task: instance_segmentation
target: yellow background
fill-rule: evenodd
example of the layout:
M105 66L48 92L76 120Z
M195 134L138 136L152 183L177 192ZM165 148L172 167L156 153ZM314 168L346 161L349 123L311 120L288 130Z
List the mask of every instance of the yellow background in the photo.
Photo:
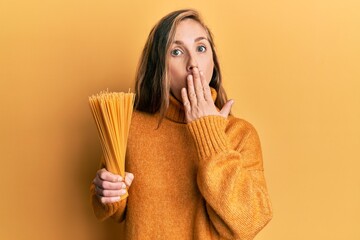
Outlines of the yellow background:
M257 240L360 239L360 136L360 0L248 1L131 1L56 0L46 1L0 0L0 78L1 82L0 105L1 162L0 187L0 239L119 239L119 225L110 222L100 223L94 218L89 202L88 187L97 170L101 149L87 100L87 96L107 88L114 91L123 91L133 86L133 80L140 53L151 28L162 16L175 9L190 7L199 9L214 34L228 95L235 100L234 113L254 124L261 137L268 186L274 209L274 218L256 238Z

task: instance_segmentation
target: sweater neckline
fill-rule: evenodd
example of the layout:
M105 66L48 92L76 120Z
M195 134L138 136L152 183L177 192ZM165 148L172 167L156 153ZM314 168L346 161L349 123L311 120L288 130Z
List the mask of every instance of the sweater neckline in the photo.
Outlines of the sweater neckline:
M164 117L172 121L180 123L186 123L184 108L183 104L170 93L169 101L169 105L167 110ZM210 87L212 98L214 102L215 102L217 95L217 93L215 89Z

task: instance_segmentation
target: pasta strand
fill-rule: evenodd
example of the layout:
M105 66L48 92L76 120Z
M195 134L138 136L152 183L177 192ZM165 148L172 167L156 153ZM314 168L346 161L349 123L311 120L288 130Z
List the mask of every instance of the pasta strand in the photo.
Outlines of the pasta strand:
M119 92L113 92L103 91L97 94L95 94L89 97L89 103L94 120L97 127L101 146L104 156L104 163L107 170L115 174L118 174L125 178L125 160L127 141L133 110L135 94L131 93L129 88L129 93ZM127 198L127 194L124 194L121 199Z

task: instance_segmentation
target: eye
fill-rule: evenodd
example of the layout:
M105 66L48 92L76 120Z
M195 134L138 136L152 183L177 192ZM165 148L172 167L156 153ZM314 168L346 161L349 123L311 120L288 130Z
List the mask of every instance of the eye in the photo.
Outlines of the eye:
M198 46L197 49L199 52L205 52L206 51L206 47L202 45L200 46Z
M171 55L174 56L178 56L183 53L182 52L180 49L179 49L175 49L171 51Z

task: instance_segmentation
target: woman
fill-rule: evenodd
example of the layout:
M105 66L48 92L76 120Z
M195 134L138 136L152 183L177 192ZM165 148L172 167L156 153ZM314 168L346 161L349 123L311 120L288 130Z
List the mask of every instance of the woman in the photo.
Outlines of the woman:
M98 171L91 187L92 201L95 214L101 221L110 217L120 222L125 220L126 239L252 239L271 219L272 213L263 172L263 165L259 138L253 126L247 122L229 115L233 100L227 101L226 95L222 87L220 69L210 30L206 27L196 11L192 10L181 10L167 14L151 31L142 54L136 78L136 110L133 115L128 141L126 163L127 172L125 178L108 172L104 167ZM129 196L120 202L120 197L128 191Z

